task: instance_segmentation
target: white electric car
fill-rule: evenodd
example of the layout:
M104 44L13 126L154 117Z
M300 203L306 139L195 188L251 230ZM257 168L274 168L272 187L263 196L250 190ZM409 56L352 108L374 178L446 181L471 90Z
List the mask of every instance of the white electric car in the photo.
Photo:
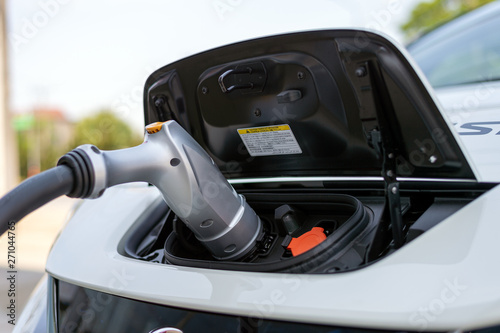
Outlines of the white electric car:
M500 191L499 162L494 165L476 164L451 122L437 104L430 86L404 50L376 33L359 30L321 30L273 36L228 45L183 59L153 72L144 88L144 114L148 137L165 133L174 122L187 131L200 145L259 218L259 228L234 234L235 242L224 243L218 256L207 244L218 239L201 234L216 224L209 218L197 224L171 210L157 187L142 182L109 187L98 199L82 201L53 246L46 266L47 278L35 292L16 326L16 332L305 332L500 332ZM173 180L161 185L172 188L172 196L190 186L198 186L214 207L229 205L213 188L202 186L205 175L200 172L185 185ZM186 145L180 158L171 158L169 168L199 165ZM482 136L481 148L491 156L500 154L499 136ZM240 209L218 238L242 226ZM195 200L185 203L187 210L204 212L208 206ZM251 237L250 246L234 255L241 237ZM155 150L149 156L136 158L155 160ZM112 177L128 177L125 172Z

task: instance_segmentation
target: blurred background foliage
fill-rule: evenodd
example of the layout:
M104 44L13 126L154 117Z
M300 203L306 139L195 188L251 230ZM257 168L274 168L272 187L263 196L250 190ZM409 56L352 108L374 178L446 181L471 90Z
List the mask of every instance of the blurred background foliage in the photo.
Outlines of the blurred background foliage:
M407 40L413 40L424 34L449 21L470 11L494 0L433 0L431 1L421 2L413 9L408 20L401 27L402 30Z
M82 144L92 144L104 150L120 149L137 145L141 143L143 137L133 132L129 126L112 112L108 110L103 110L73 123L67 120L63 112L56 110L39 109L31 113L18 115L14 119L14 127L16 131L19 155L20 177L23 179L55 166L59 158L68 151Z
M83 144L92 144L103 150L110 150L124 148L134 146L140 144L143 138L135 134L134 134L129 126L124 122L114 115L111 111L104 110L92 116L85 118L78 122L75 127L72 144L73 148Z

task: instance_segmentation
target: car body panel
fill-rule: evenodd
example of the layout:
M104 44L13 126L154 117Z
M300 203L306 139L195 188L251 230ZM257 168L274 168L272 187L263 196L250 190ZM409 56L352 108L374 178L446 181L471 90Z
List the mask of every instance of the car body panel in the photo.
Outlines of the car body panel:
M47 307L49 302L49 296L47 292L47 274L45 274L36 285L31 294L27 303L23 309L22 313L12 332L13 333L31 332L38 333L46 332Z
M481 181L492 182L500 182L500 176L499 169L500 161L500 103L498 107L479 109L468 111L450 111L450 118L454 119L455 127L476 167Z
M485 253L497 253L499 244L496 240L500 227L496 220L498 202L500 198L500 187L494 188L420 237L386 258L359 270L330 275L288 274L239 272L181 267L145 262L125 257L118 252L122 237L160 197L156 189L139 185L113 187L99 200L85 202L65 228L53 248L47 263L47 272L53 277L78 285L124 297L173 306L214 312L304 322L376 328L449 330L456 328L474 328L497 323L500 309L500 288L497 283L500 278L500 266L484 264Z
M500 82L483 82L478 84L466 85L452 86L435 89L436 95L443 109L452 123L462 142L465 149L468 153L476 168L480 181L491 182L500 182L500 176L499 170L500 162Z

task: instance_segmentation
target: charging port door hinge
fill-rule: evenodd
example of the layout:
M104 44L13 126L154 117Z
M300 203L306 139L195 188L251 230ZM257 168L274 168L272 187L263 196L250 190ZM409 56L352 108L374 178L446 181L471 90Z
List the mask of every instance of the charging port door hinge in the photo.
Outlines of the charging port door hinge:
M404 241L400 194L399 184L397 180L397 163L398 151L396 143L400 139L394 130L397 126L393 104L385 83L384 78L380 69L374 62L367 61L363 63L359 64L359 68L364 69L366 78L365 84L369 84L373 104L373 108L370 113L372 118L371 124L371 128L368 132L368 137L369 143L375 150L379 156L382 162L382 174L385 185L386 213L388 210L393 240L394 249L402 246Z
M383 144L382 136L379 130L371 130L369 137L372 145L382 158L382 174L385 184L386 210L388 210L391 223L391 227L394 243L394 247L398 248L402 246L404 241L403 232L403 226L401 210L400 190L396 175L396 163L395 152Z

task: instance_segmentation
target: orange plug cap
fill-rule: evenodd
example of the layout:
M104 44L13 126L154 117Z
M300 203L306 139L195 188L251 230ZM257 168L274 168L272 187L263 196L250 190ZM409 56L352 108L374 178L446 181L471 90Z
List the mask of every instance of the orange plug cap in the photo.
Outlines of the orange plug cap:
M309 231L296 238L293 238L287 247L287 249L291 251L293 256L297 256L309 250L323 242L327 237L324 232L324 229L320 227L314 227Z
M152 123L146 126L146 130L148 134L153 134L158 132L161 130L162 126L165 122L154 122L156 123Z

